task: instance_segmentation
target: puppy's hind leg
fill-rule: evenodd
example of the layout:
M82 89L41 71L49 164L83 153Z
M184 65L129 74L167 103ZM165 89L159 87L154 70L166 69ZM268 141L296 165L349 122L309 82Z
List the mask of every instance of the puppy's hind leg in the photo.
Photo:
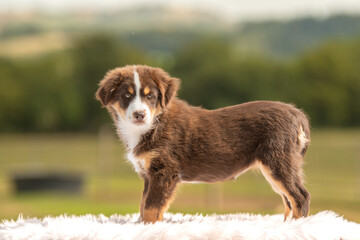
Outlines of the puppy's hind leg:
M271 171L267 167L262 164L260 164L260 168L261 172L265 178L269 183L274 191L280 195L282 199L285 208L284 217L284 221L289 218L291 218L292 210L291 204L289 200L286 196L284 192L282 189L281 184L278 183L280 182L276 180L271 173Z
M273 162L273 164L267 164L261 163L260 168L262 173L268 181L273 187L276 192L280 192L282 195L283 201L285 208L285 219L289 217L290 212L292 212L292 217L296 219L302 217L307 217L309 210L310 195L303 185L301 176L299 174L298 164L294 164L294 160L299 160L297 159L281 159L282 162L280 163Z

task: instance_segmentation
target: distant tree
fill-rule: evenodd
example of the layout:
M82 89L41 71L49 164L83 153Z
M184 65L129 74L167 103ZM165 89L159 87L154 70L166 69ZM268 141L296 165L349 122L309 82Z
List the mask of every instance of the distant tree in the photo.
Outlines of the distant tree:
M360 126L360 40L332 42L325 44L306 53L293 60L281 61L259 55L239 55L233 42L225 37L217 37L206 35L178 50L174 55L174 64L163 64L171 75L181 78L182 86L179 95L190 103L212 109L254 100L278 100L293 103L307 112L313 126ZM31 58L13 60L0 58L0 131L95 131L101 123L109 122L109 118L94 97L98 83L109 69L128 64L145 64L157 66L156 61L148 57L146 53L120 41L111 35L92 34L74 39L70 49Z
M182 88L179 95L193 104L203 106L211 109L253 100L278 100L292 103L305 110L309 115L314 126L360 126L360 120L360 71L359 67L360 61L360 41L345 41L326 44L307 53L292 61L276 61L272 59L260 56L234 56L233 46L223 39L215 38L204 38L183 48L175 56L176 62L171 72L182 79Z
M123 66L127 64L136 64L146 62L144 55L142 55L135 49L128 45L125 45L117 41L113 36L100 34L94 34L96 35L83 36L74 40L74 43L72 51L74 67L74 75L76 83L76 88L79 93L83 113L81 121L83 129L94 129L97 127L104 115L103 111L101 111L99 103L95 100L95 93L98 87L98 83L104 76L106 72L113 68Z
M305 97L298 99L312 115L313 121L316 125L349 126L356 126L360 125L360 70L359 66L360 62L360 41L349 42L335 42L324 45L314 51L310 52L299 59L298 64L301 82L303 86L301 90Z
M232 104L237 104L248 101L265 99L272 100L289 100L287 93L292 78L287 79L291 74L285 64L281 64L259 56L235 56L232 47L226 40L218 39L206 39L204 38L181 50L176 57L176 62L172 72L182 79L182 88L179 95L195 105L202 105L208 108L217 108Z

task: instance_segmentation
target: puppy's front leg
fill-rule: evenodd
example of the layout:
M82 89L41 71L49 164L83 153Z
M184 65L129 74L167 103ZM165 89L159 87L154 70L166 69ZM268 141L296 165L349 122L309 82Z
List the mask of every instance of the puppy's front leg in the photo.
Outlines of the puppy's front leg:
M179 178L177 172L173 168L169 167L151 165L148 176L149 182L148 191L145 197L146 197L142 217L143 222L149 222L153 223L157 221L162 220L163 214L167 209L174 194L176 187L179 182Z
M144 187L142 196L140 206L140 219L143 219L144 213L144 209L145 201L149 188L149 181L147 177L147 176L143 175L145 176L140 176L143 178L144 182Z

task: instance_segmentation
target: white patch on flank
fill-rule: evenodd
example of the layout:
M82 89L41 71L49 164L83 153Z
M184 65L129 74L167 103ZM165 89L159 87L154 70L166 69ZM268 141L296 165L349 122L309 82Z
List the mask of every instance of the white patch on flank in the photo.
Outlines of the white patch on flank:
M300 131L298 137L300 145L300 150L301 150L305 147L306 143L308 143L309 140L306 137L306 135L304 131L303 132L303 128L304 127L300 126Z

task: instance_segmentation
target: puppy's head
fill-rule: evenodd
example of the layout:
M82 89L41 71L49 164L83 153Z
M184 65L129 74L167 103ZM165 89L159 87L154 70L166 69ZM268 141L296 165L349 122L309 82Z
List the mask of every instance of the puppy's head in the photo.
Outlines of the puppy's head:
M96 93L96 98L101 102L102 106L107 108L115 120L119 120L127 124L148 128L152 126L154 120L171 101L175 96L180 84L180 80L176 78L170 77L168 73L159 68L138 65L136 66L127 66L120 68L113 69L106 74L104 78L99 84L99 88Z

